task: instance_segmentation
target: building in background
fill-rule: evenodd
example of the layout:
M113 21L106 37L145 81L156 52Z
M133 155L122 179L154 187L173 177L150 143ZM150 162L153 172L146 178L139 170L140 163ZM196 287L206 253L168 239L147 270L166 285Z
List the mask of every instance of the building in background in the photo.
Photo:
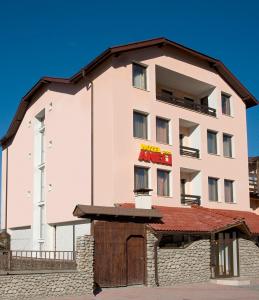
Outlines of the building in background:
M111 48L107 50L69 79L44 77L24 96L8 131L1 141L2 149L2 227L11 232L11 249L60 250L74 250L76 236L91 233L91 218L115 213L108 208L122 209L124 202L137 207L127 213L137 216L140 208L150 217L146 210L151 210L152 206L169 208L161 211L167 215L183 210L183 215L189 226L194 221L187 213L196 214L191 205L202 206L207 213L219 209L230 214L220 225L215 214L209 228L202 227L201 233L207 235L217 228L217 237L221 246L217 260L219 276L238 275L237 264L237 231L247 232L245 224L233 221L237 212L244 212L238 218L251 214L249 191L246 109L257 105L257 100L220 61L163 38ZM193 223L193 229L182 226L185 235L166 237L160 240L163 245L180 245L192 241L190 233L200 227ZM73 214L86 217L80 221L71 214L78 203L92 207L91 212L82 212L78 207ZM171 224L168 229L171 234L182 231ZM226 244L231 239L231 252ZM131 243L140 243L137 239ZM230 227L235 229L226 232Z
M250 157L249 160L249 180L250 200L250 204L252 209L256 211L258 211L257 210L259 206L259 156L255 157Z

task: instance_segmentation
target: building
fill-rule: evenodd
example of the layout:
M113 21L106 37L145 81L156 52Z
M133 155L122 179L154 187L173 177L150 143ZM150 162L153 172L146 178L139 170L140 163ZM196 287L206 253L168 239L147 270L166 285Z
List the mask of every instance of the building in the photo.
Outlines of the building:
M250 200L250 205L252 209L257 211L257 209L259 206L259 158L258 156L256 157L250 157L249 160L249 180Z
M150 246L153 240L156 249L165 245L175 247L202 243L207 256L205 277L210 276L212 268L220 276L238 276L238 234L256 237L259 232L259 228L249 226L257 216L251 212L249 195L246 110L258 104L256 99L220 61L163 38L151 40L110 48L69 79L44 77L25 95L6 134L2 139L2 228L7 228L11 235L11 249L60 250L75 250L75 240L79 235L90 234L95 225L96 248L101 258L104 239L121 239L123 254L127 245L128 253L139 251L139 255L132 254L128 265L138 265L131 273L117 274L117 281L106 285L124 285L122 278L131 278L128 283L138 283L149 277L146 265L138 269L143 259L144 236ZM210 260L210 241L220 246L216 261ZM160 232L159 237L145 236L146 224L150 224L148 229ZM182 224L172 225L170 214L186 221ZM156 268L155 273L158 278L158 263L150 262L149 269ZM118 249L110 247L110 261ZM121 232L131 232L132 241ZM113 274L107 269L104 281ZM98 237L102 246L98 247ZM155 257L160 257L155 249ZM125 227L128 222L130 230Z

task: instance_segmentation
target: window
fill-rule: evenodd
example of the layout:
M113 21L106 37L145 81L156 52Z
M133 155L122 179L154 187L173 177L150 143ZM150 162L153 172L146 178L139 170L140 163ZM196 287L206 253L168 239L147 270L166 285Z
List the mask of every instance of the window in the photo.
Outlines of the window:
M186 247L193 242L202 239L202 236L196 235L179 234L175 234L173 235L163 235L159 245L160 248L184 248Z
M134 112L133 115L133 131L134 137L140 138L147 139L148 135L147 130L147 118L148 118L146 114L141 113L137 112Z
M146 90L147 88L147 67L139 64L133 63L133 86L138 88Z
M156 138L157 142L167 144L169 144L169 121L165 119L157 117L156 120Z
M230 96L226 95L227 94L223 94L221 95L222 103L222 113L226 115L231 115L231 109L230 100Z
M225 157L232 157L232 136L227 134L223 134L223 153Z
M208 180L209 197L209 200L212 201L218 201L218 179L216 178L209 177Z
M208 96L204 97L200 99L200 104L203 106L208 107L208 101L209 103L208 98Z
M186 179L181 179L181 195L185 195L186 193L186 188L185 190L186 184Z
M233 187L233 181L231 180L224 180L224 190L225 198L225 202L229 203L233 203L234 202Z
M170 172L165 170L159 170L158 168L157 173L157 194L160 196L169 196L170 194Z
M207 139L208 149L208 153L213 154L217 154L217 132L212 131L208 130L207 133Z
M149 184L148 175L149 170L148 168L135 166L134 169L134 190L144 189L148 189L149 188Z

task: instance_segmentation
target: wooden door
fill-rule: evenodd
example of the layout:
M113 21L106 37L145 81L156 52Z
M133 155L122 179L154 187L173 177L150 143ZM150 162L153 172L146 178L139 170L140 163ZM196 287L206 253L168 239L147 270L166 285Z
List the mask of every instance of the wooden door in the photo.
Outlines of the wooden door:
M95 245L94 252L94 277L95 283L102 287L114 287L125 286L128 284L143 284L144 280L144 264L145 260L144 249L144 225L142 224L126 222L117 222L99 221L94 224L94 241Z
M127 285L131 285L142 284L144 283L144 238L141 236L131 236L127 241Z

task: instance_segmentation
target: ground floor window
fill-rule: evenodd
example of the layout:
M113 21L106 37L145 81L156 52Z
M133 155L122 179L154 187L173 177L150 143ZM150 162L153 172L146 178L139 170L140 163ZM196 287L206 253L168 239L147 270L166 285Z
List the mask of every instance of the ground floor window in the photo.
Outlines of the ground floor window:
M184 248L186 247L193 242L202 239L202 236L200 235L181 234L180 234L173 234L169 235L163 235L160 241L159 246L161 248Z

